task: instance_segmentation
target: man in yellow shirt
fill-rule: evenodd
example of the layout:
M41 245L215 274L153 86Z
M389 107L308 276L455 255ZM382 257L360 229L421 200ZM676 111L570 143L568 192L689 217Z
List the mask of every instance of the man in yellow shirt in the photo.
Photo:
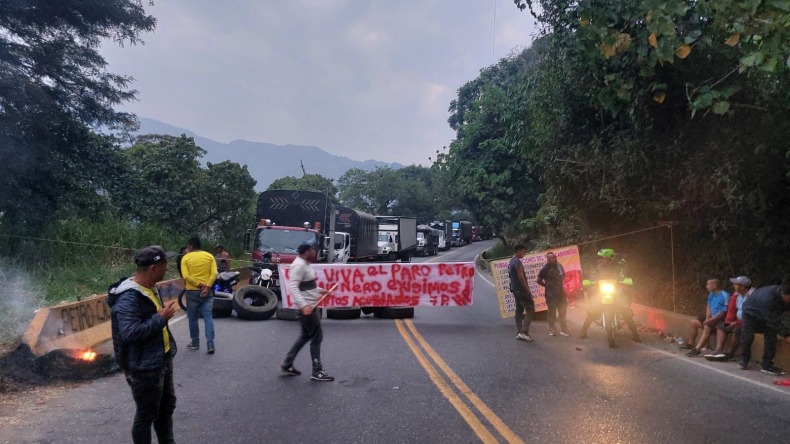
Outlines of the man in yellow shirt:
M191 340L187 347L191 350L199 350L199 331L198 316L203 315L208 354L215 353L214 339L214 327L212 315L213 297L213 287L217 274L217 265L213 255L201 249L200 238L194 237L187 241L187 253L181 260L181 271L185 284L189 329Z

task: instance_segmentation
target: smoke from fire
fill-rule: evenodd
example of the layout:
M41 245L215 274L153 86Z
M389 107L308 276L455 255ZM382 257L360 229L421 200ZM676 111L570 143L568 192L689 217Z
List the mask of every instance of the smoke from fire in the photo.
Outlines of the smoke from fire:
M0 257L0 345L9 343L19 338L34 315L34 311L43 305L43 291L33 283L26 272L6 259Z

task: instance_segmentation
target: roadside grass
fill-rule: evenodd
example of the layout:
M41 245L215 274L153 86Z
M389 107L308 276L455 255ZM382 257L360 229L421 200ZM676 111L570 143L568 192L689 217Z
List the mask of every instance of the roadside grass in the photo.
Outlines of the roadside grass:
M492 260L506 258L512 256L514 252L513 247L509 245L505 245L500 239L497 243L487 250L485 252L485 260Z
M104 294L110 284L122 277L131 277L135 271L133 256L138 249L150 245L160 245L166 250L178 251L191 235L185 234L173 234L162 228L128 221L118 220L67 219L53 222L49 228L36 238L0 237L0 289L0 345L8 345L17 339L32 318L35 310L43 306L86 298L96 294ZM165 279L178 278L175 257L169 261ZM232 261L232 266L249 266L246 256L239 256L239 260ZM211 240L204 240L204 249L213 253L215 242ZM233 245L230 241L223 245Z

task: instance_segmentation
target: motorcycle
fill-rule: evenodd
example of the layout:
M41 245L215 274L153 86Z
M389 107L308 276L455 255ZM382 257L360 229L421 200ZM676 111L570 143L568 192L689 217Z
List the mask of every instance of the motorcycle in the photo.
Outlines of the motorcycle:
M597 284L597 301L600 305L601 313L601 325L605 333L609 347L613 349L616 345L615 336L616 331L622 327L623 321L620 314L620 310L628 307L625 301L626 295L624 295L620 285L632 286L634 281L630 278L625 278L620 281L613 279L603 279L596 282L587 280L582 281L585 288Z
M213 288L214 292L213 296L212 313L212 317L217 318L222 318L231 316L232 312L233 286L239 283L239 277L240 273L236 271L220 272L215 281ZM185 294L186 290L182 290L178 297L178 304L185 312L187 309Z
M279 287L279 283L277 279L272 279L273 273L271 269L254 266L250 266L251 273L250 278L250 284L254 285L258 285L265 288Z

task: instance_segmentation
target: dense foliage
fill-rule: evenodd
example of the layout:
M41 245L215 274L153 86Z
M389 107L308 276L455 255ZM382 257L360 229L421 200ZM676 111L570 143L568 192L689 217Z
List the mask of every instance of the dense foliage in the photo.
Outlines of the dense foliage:
M520 8L533 8L545 33L532 47L483 70L478 78L463 86L450 108L450 124L456 131L456 138L433 166L439 189L465 202L474 215L500 219L501 232L510 234L509 240L531 238L541 245L583 242L673 221L679 285L698 295L705 278L749 274L759 285L779 280L790 262L784 253L790 241L787 203L790 198L790 87L789 4L785 2L747 2L731 0L689 1L514 1ZM652 288L648 289L665 307L671 260L668 230L661 229L650 235L627 236L607 241L629 254ZM592 243L582 253L591 254L602 243Z

